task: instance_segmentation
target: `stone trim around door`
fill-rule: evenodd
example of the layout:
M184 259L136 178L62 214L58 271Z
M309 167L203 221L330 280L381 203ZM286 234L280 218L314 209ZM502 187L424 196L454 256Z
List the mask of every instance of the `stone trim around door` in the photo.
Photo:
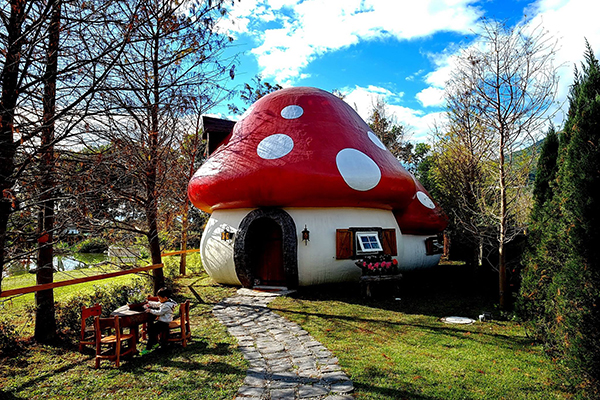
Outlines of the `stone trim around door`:
M260 208L252 211L241 220L238 230L235 235L234 244L234 261L236 273L243 287L252 288L254 280L253 271L247 249L247 233L252 223L258 219L267 218L272 220L279 225L282 231L283 259L283 265L288 289L298 288L298 259L297 252L298 240L296 232L296 226L292 217L285 210L278 208Z

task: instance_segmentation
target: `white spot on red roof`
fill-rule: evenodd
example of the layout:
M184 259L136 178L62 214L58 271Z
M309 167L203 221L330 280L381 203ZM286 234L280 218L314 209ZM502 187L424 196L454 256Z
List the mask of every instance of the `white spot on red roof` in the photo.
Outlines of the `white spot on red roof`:
M281 114L282 117L286 119L294 119L298 118L303 115L303 111L302 107L295 105L289 105L282 109Z
M434 209L436 207L432 200L425 193L419 190L416 194L418 199L422 205L430 209Z
M368 131L368 136L373 143L375 144L380 148L384 150L386 150L386 148L384 144L381 141L372 131Z
M381 178L381 170L373 160L365 154L358 150L350 148L347 148L340 151L336 157L336 164L339 171L347 185L353 189L359 191L367 191L377 186Z
M289 136L284 134L275 134L270 136L269 136L262 140L257 147L257 153L261 158L266 159L275 159L280 158L288 154L293 149L294 145L293 139Z

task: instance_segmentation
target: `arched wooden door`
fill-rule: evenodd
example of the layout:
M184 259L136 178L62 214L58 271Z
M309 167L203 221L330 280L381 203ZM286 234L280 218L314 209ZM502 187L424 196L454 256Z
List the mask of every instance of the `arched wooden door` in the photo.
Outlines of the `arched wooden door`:
M278 223L272 219L268 218L259 218L251 223L248 233L250 262L252 266L254 279L253 286L286 286L286 277L284 268L283 253L283 235L282 230Z
M269 286L281 286L289 288L298 288L298 257L297 253L298 243L296 226L291 216L284 210L277 208L262 208L251 211L241 221L234 240L234 261L236 272L242 286L249 288L262 285Z

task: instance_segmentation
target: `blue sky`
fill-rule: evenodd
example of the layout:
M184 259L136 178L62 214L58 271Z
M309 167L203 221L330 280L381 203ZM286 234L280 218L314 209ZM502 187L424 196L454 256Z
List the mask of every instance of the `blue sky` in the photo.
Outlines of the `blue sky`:
M554 60L560 77L557 99L559 111L554 120L558 125L563 121L566 95L573 78L573 66L583 59L585 37L600 57L600 25L597 21L600 10L600 0L541 0L535 1L503 0L242 0L236 2L220 26L235 38L233 52L239 53L235 79L230 83L231 87L240 86L260 73L266 81L284 86L313 86L329 91L336 89L347 95L345 99L366 120L376 99L380 97L389 104L388 112L397 122L409 128L412 142L430 141L433 126L443 119L443 95L444 85L452 68L452 58L460 48L473 44L478 22L482 17L506 21L511 25L520 24L542 25L559 41L559 49ZM212 111L224 117L235 119L223 106Z

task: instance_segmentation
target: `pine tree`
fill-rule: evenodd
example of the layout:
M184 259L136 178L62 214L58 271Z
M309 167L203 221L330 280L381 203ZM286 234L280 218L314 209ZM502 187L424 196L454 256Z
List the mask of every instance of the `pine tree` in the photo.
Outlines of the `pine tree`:
M556 176L558 168L557 160L559 149L559 138L553 126L551 126L541 147L538 161L533 193L533 207L530 217L530 222L528 232L528 245L525 257L525 267L522 273L521 296L518 303L519 311L530 320L535 320L539 336L545 336L543 328L547 326L544 320L543 308L549 296L547 291L549 279L552 275L550 269L553 265L552 260L547 257L550 249L556 246L556 236L552 230L556 215L553 199L553 189L556 184Z
M589 398L597 398L600 394L600 294L600 213L599 205L600 166L600 65L588 43L581 71L576 71L574 84L571 89L569 113L564 129L560 136L555 184L536 184L536 208L532 214L532 252L527 264L522 294L529 312L535 314L533 319L539 334L554 354L560 356L573 371L578 383L585 385Z
M558 197L563 221L563 231L566 261L563 268L557 278L557 283L564 285L564 290L557 299L559 310L558 317L564 317L564 323L557 327L556 332L564 340L564 350L567 358L576 370L580 370L589 380L597 395L600 391L600 302L600 192L598 188L600 182L600 64L586 41L585 63L572 88L570 109L564 132L566 145L558 174L559 186Z

